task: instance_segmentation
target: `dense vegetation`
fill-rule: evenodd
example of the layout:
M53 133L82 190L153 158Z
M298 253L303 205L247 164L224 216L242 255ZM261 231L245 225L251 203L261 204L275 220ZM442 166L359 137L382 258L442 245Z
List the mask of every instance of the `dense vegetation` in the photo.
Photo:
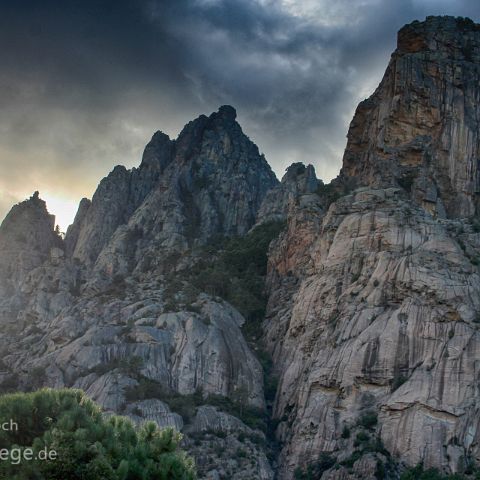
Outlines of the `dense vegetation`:
M187 423L193 419L197 407L206 404L216 406L221 410L237 417L242 420L245 424L254 429L259 429L267 433L268 424L268 418L262 410L248 405L247 392L239 389L236 396L235 401L220 395L209 395L205 397L200 389L192 394L180 394L172 390L168 390L159 383L145 377L138 378L138 385L127 388L126 393L126 399L129 401L135 401L153 398L159 398L164 402L168 404L173 411L181 415L185 422Z
M336 464L336 458L324 453L322 453L317 462L310 463L303 471L299 466L295 471L294 476L295 480L311 480L320 479L323 473L328 470Z
M265 394L267 402L272 402L276 392L277 380L272 373L272 362L267 353L263 350L261 342L262 330L262 322L264 318L267 300L264 287L267 268L269 244L285 229L285 222L269 222L258 226L248 234L242 237L221 237L214 239L196 253L197 261L193 267L183 271L172 273L167 280L166 297L169 310L176 310L180 301L186 309L195 310L193 303L200 292L205 292L213 296L221 297L239 310L246 320L242 330L247 341L261 362L265 373Z
M160 387L145 379L128 392L129 399L150 398L160 398L167 403L188 422L195 411L195 407L201 404L215 405L224 411L240 418L244 423L252 428L264 431L268 439L268 454L273 458L278 447L273 435L277 423L271 419L271 410L277 387L278 381L272 370L272 361L262 344L262 324L265 314L267 299L265 292L265 278L267 273L268 251L270 244L285 228L285 222L267 222L255 228L245 236L233 237L218 237L211 240L208 245L197 248L191 255L196 259L193 266L182 271L175 270L178 258L171 258L171 274L167 277L165 297L169 310L175 311L179 308L197 311L195 301L201 291L215 297L219 297L233 305L244 317L246 321L242 328L245 339L258 358L264 370L265 394L267 405L267 412L250 407L242 399L242 392L238 391L233 401L220 396L210 396L205 399L199 393L187 396L159 391Z
M268 222L253 229L249 234L242 237L219 237L212 240L208 245L201 248L195 254L197 261L193 267L183 271L174 273L167 280L167 290L166 294L174 309L176 305L176 294L182 290L185 304L194 299L198 293L203 292L220 297L236 307L247 320L246 331L247 336L259 333L258 325L264 317L266 305L266 298L264 290L264 282L267 269L267 258L268 248L272 240L278 236L285 226L284 222Z
M86 397L82 391L67 389L58 390L45 389L30 393L7 394L0 397L0 418L3 422L13 420L19 427L10 431L0 430L0 451L11 452L9 460L0 461L0 478L12 480L153 480L193 480L195 476L193 462L177 447L181 436L172 429L159 430L155 423L148 422L137 428L128 418L116 416L105 417L98 406ZM56 455L41 455L47 451ZM31 459L24 454L32 452Z
M321 197L323 205L327 208L333 203L347 193L347 191L345 187L338 185L333 184L335 183L326 184L320 183L317 189L316 193Z
M480 480L480 472L475 472L474 468L466 470L465 474L457 474L445 475L441 473L436 469L432 468L428 469L424 469L422 465L418 465L408 469L401 475L400 480L466 480L471 479Z

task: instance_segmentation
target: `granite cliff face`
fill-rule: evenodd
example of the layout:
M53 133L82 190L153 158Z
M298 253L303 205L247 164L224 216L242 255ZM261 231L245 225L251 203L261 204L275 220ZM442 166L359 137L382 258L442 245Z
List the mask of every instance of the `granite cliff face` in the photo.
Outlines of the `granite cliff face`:
M55 231L55 217L48 213L45 202L39 198L39 193L35 192L31 198L13 207L0 226L0 249L1 253L0 260L0 294L5 297L12 294L14 290L19 284L25 274L44 263L50 256L52 249L63 246L63 242L60 236Z
M479 385L480 333L480 219L478 215L478 100L480 96L480 27L465 19L433 16L400 29L397 46L378 90L358 107L349 132L341 175L328 186L316 178L313 166L293 164L279 183L256 146L244 135L230 106L188 123L175 141L158 131L147 146L138 169L116 168L101 182L91 201L84 198L64 240L54 232L54 220L37 194L12 209L0 228L0 386L2 390L29 389L44 385L80 387L107 410L126 413L139 422L148 419L184 431L186 446L196 459L200 478L248 480L397 478L403 469L420 464L447 472L468 472L480 464Z
M241 131L234 108L225 105L208 117L203 115L187 125L174 142L158 131L145 149L140 168L128 170L118 165L100 184L91 201L84 199L63 241L54 231L54 220L36 193L31 199L14 207L0 228L2 296L0 300L0 350L3 356L0 377L4 389L26 389L44 386L82 388L108 411L127 413L137 420L154 419L162 426L170 425L187 432L186 445L196 456L200 474L215 478L272 478L272 471L262 446L264 432L243 424L235 415L266 417L262 366L241 332L245 319L239 311L202 284L200 278L191 279L191 270L200 271L199 262L215 262L218 251L209 247L213 239L245 236L256 222L257 213L267 192L279 183L258 149ZM261 443L249 440L258 437Z
M479 135L478 104L480 93L480 37L478 25L467 19L448 17L428 17L425 22L414 22L402 28L398 33L398 44L379 87L371 97L360 103L350 126L341 175L350 185L387 186L402 186L409 190L413 199L433 214L442 217L466 217L477 213L479 186Z
M266 337L280 381L273 414L280 422L277 432L281 445L279 479L291 479L296 469L299 477L306 465L322 479L371 478L396 478L392 458L405 464L439 468L445 472L463 472L480 460L479 405L480 305L478 197L478 162L479 26L463 19L429 17L425 22L415 22L399 31L398 44L380 86L372 96L359 105L348 134L348 143L340 176L331 184L337 199L324 186L319 188L319 208L303 204L305 196L300 196L288 216L288 228L271 247L269 258L269 306L265 323Z
M187 125L174 142L158 131L147 146L139 169L128 171L122 167L117 167L100 184L86 212L81 208L78 217L67 234L66 240L73 257L111 276L117 273L124 274L136 268L145 268L144 263L157 256L159 251L184 250L207 241L214 235L243 235L254 225L259 207L267 191L277 183L275 176L256 146L245 136L235 119L237 114L231 106L224 106L209 117L201 116ZM132 246L131 237L137 237L136 245Z

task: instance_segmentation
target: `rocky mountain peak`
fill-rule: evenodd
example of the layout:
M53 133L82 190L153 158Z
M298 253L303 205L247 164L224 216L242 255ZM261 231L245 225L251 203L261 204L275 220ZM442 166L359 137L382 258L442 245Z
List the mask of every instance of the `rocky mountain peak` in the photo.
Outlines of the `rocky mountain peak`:
M480 26L468 18L447 16L428 16L424 22L416 21L406 25L399 30L397 37L397 54L405 54L421 52L436 52L441 55L453 57L467 61L473 61L475 56L478 55L478 33L480 30Z
M242 148L245 147L258 155L258 148L246 136L243 132L241 127L236 121L236 111L232 106L224 105L219 108L217 112L213 112L210 116L201 115L194 120L186 124L180 133L176 141L176 159L177 163L187 162L199 156L203 146L208 146L215 151L223 151L224 154L229 155L234 147L233 143L238 143L242 144Z
M235 121L237 114L235 108L229 105L224 105L219 108L218 113L214 113L213 116L221 118L226 121L230 121L231 122Z
M157 131L147 145L140 166L131 170L118 166L101 182L91 201L83 199L65 240L66 252L49 248L59 240L53 232L54 221L37 193L14 208L0 228L0 355L8 371L0 379L0 388L79 387L110 412L124 412L139 422L146 419L184 431L186 448L197 458L200 478L283 480L320 477L324 480L366 478L409 478L422 468L436 468L446 474L467 472L480 463L478 358L480 354L480 220L467 217L478 213L478 179L480 71L479 27L465 18L430 17L403 27L384 77L374 94L359 105L350 127L341 175L331 185L322 185L312 165L292 163L279 183L257 146L244 134L230 105L188 123L175 141ZM275 454L274 473L265 453Z
M36 250L45 250L54 231L55 223L55 216L48 213L45 201L39 197L39 192L35 191L30 198L16 205L14 205L0 226L0 242L4 243L13 241L13 236L17 237L16 241L20 244L27 244Z
M416 21L402 28L398 35L398 46L391 59L381 83L372 96L359 104L349 129L347 147L343 158L342 179L354 186L371 186L375 187L400 186L419 204L433 215L443 217L466 217L477 213L480 188L477 155L480 144L477 100L480 94L480 27L468 19L449 17L429 17L423 22Z
M7 285L13 286L18 284L27 272L44 262L49 256L51 249L55 247L63 247L63 242L60 236L55 232L55 216L48 213L45 201L39 197L39 192L35 191L30 198L12 207L10 211L0 226L0 250L2 254L0 258L0 294Z
M269 297L264 334L279 378L274 415L281 422L276 434L282 443L277 475L282 480L297 478L347 479L362 478L403 478L403 467L436 468L446 474L464 473L480 460L476 369L480 340L478 325L480 316L479 237L478 218L463 218L478 213L478 181L480 61L476 54L480 28L471 21L446 17L430 17L424 22L415 22L399 31L399 42L380 85L370 98L360 103L351 124L340 177L334 184L317 188L325 208L313 209L312 204L299 200L287 215L287 228L270 247L267 283ZM397 472L389 471L383 455L387 452L402 465ZM284 178L296 178L303 168L294 164ZM378 448L369 449L368 441L378 441ZM376 469L383 461L385 475ZM325 459L333 468L321 465Z
M306 166L302 162L297 162L292 164L287 168L286 172L282 178L281 183L285 185L296 185L302 193L312 193L316 191L320 181L317 179L314 166L310 164Z
M160 131L156 131L149 142L145 147L140 168L151 168L160 170L161 173L171 161L171 154L172 142L168 135Z
M145 149L140 167L130 170L117 166L100 184L90 204L83 203L74 223L67 233L67 253L92 267L98 260L100 270L111 272L134 268L136 263L130 256L135 255L136 248L147 249L154 257L159 250L184 249L196 242L204 242L214 235L236 235L246 233L254 224L261 203L267 192L279 182L256 145L245 135L237 122L235 108L225 105L209 116L202 115L187 124L174 142L162 132L156 132ZM136 237L142 232L142 246L131 245L131 239ZM127 252L130 259L119 263L120 251ZM138 251L136 256L145 258L145 250L142 256Z
M290 208L299 202L318 203L318 198L314 194L322 183L316 176L315 169L311 164L306 166L301 162L295 162L288 167L280 183L268 192L262 204L258 214L257 223L259 224L271 221L281 221L286 219Z

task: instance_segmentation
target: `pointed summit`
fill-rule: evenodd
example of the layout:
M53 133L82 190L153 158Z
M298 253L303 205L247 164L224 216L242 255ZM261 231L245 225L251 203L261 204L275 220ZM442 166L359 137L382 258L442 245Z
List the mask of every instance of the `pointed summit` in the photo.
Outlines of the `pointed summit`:
M6 281L11 282L17 282L21 280L24 274L44 262L48 258L52 248L62 246L62 241L55 231L55 216L48 213L45 201L39 197L39 192L35 191L30 198L12 207L10 211L0 226L0 284Z
M243 235L254 225L257 213L266 194L278 182L273 172L258 148L243 132L236 120L236 110L225 104L209 116L201 115L184 126L175 142L162 132L156 132L145 149L140 167L129 171L124 168L117 167L101 182L90 204L84 204L72 227L68 230L66 238L68 253L91 267L96 263L99 268L110 273L114 271L123 252L133 255L136 249L153 248L147 240L151 238L152 242L168 249L175 248L181 250L196 243L205 242L214 235ZM142 231L142 242L134 245L131 239L136 239ZM124 265L134 266L133 259L125 259ZM146 258L144 254L137 253L137 259ZM152 251L151 256L158 256L157 252Z
M449 17L429 17L423 22L416 21L402 28L398 35L398 47L393 54L381 83L372 96L359 104L349 129L341 176L346 183L355 186L395 186L403 188L416 202L434 215L453 217L466 217L479 212L480 178L478 156L480 145L480 111L477 100L480 96L480 26L468 19Z
M149 142L146 146L143 153L141 167L146 168L159 170L159 173L162 173L168 165L172 159L172 150L173 144L168 135L160 131L156 131Z
M0 227L0 239L3 238L1 234L5 235L5 232L14 228L23 228L23 224L34 221L41 230L49 230L53 231L55 223L55 216L49 214L46 206L46 202L40 198L38 191L35 191L30 198L16 205L14 205L3 221Z
M306 166L300 162L295 162L288 167L280 183L270 190L265 197L263 201L257 217L257 224L273 221L284 221L287 217L290 206L301 198L305 201L313 200L313 203L317 203L318 198L307 199L311 194L317 191L318 187L322 184L321 180L317 179L314 166L310 164Z
M219 109L217 114L213 114L213 115L217 115L222 118L229 121L234 121L236 118L237 114L235 108L229 105L224 105L219 108Z

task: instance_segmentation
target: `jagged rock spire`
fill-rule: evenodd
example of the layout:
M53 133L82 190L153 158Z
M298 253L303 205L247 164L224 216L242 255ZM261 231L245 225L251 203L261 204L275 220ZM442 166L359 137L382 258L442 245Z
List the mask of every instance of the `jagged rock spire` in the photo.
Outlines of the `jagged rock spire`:
M463 217L477 213L480 192L478 154L480 147L478 104L480 96L480 28L469 19L451 17L429 17L423 22L416 21L402 28L398 34L398 44L381 83L373 95L359 104L350 126L341 176L349 184L377 186L394 185L403 187L425 209L438 216Z
M0 294L7 284L12 287L18 284L26 273L43 263L48 258L52 248L62 246L62 241L55 231L55 216L48 213L45 201L39 197L39 192L35 191L30 198L12 207L0 226Z
M128 171L123 167L116 167L100 184L89 206L84 203L72 226L67 233L66 242L70 254L88 265L93 265L105 248L100 267L111 272L112 263L118 263L118 249L128 249L132 255L137 247L123 244L132 237L125 232L142 232L145 238L155 237L157 246L182 249L196 242L204 242L213 235L234 235L246 233L253 225L262 201L268 191L279 182L258 148L243 132L236 120L236 110L225 104L209 116L202 115L185 125L175 142L161 132L156 132L146 148L139 168ZM148 241L142 243L153 248Z

